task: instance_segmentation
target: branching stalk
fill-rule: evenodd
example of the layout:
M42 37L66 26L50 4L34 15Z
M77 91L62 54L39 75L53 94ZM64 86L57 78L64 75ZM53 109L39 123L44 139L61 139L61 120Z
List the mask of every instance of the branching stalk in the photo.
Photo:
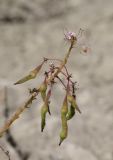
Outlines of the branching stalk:
M8 130L15 121L15 120L19 118L19 117L25 110L26 109L29 107L27 106L32 107L30 106L29 105L33 102L34 98L35 100L38 94L38 92L33 92L26 102L24 102L26 103L22 105L24 106L20 106L14 114L3 126L0 130L0 137L2 137L4 133ZM72 37L71 42L71 44L67 53L66 56L65 56L63 61L61 61L61 63L59 67L57 67L59 68L55 70L54 73L50 74L52 75L47 78L47 82L45 83L49 84L55 79L65 66L67 62L70 55L72 49L76 41L75 37ZM38 91L40 87L36 89L38 90L36 91Z

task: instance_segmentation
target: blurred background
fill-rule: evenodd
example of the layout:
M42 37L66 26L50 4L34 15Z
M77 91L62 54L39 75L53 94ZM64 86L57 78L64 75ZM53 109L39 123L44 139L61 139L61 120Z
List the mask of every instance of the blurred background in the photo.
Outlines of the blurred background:
M0 0L0 128L4 124L5 120L26 100L29 95L28 88L32 88L38 86L41 82L41 75L37 79L18 86L12 84L25 75L42 61L42 57L63 58L69 45L64 42L64 29L68 29L78 33L80 27L86 31L86 38L91 47L92 53L85 56L81 54L74 48L69 60L68 65L70 71L73 75L73 78L78 82L79 88L77 92L77 101L79 106L82 111L81 115L77 114L69 123L69 133L68 137L60 147L58 145L59 141L60 119L60 109L64 91L61 86L54 86L54 94L52 98L51 108L52 116L47 116L47 124L43 135L40 130L40 106L42 102L40 97L33 103L31 108L27 110L20 117L12 126L9 131L4 137L0 139L0 145L10 152L11 160L74 160L113 160L113 90L113 0ZM8 159L0 149L0 160L6 160Z

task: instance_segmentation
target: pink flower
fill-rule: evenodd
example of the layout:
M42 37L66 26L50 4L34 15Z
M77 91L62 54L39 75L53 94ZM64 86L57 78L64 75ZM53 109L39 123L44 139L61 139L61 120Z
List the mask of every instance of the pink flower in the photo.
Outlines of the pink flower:
M78 49L80 53L85 54L91 53L91 49L87 43L86 37L84 33L83 35L84 32L85 31L80 28L79 32L78 33L77 35L75 32L70 31L66 31L66 33L64 33L65 38L64 39L69 42L71 42L71 40L75 39L76 40L75 47L76 48Z
M64 33L65 37L64 39L69 41L73 39L74 38L76 38L76 34L74 32L68 31L70 32Z

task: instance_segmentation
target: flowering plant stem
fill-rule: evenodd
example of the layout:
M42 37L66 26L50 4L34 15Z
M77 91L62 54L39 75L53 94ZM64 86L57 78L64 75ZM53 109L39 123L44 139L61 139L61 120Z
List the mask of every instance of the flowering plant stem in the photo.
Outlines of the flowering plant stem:
M17 120L24 110L32 106L30 105L34 99L36 99L37 96L39 92L39 89L40 87L36 89L35 92L33 92L26 102L16 110L16 111L12 116L3 126L0 130L0 137L4 136L3 135L10 127L15 121L16 120ZM56 77L58 77L58 75L62 70L65 66L67 62L72 49L76 41L75 37L76 38L77 37L72 36L71 43L68 51L65 57L64 58L63 62L62 60L60 66L47 78L47 82L46 82L47 84L51 83L54 79Z

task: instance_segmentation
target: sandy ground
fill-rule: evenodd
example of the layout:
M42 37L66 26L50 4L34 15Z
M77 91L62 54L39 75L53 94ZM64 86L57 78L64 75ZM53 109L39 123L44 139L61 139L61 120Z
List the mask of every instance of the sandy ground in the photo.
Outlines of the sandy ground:
M58 160L113 160L113 102L112 98L113 92L113 17L113 0L33 0L0 0L0 126L2 126L5 120L4 115L5 102L4 99L4 89L6 85L8 89L8 107L11 115L16 109L20 105L24 102L28 95L28 87L34 87L40 84L41 78L26 83L20 86L14 86L13 83L28 72L38 64L39 64L43 57L62 58L67 50L68 46L63 39L63 32L65 28L67 28L78 33L79 28L83 28L86 32L86 41L91 47L92 53L86 56L80 54L76 48L73 51L68 63L69 70L72 72L74 79L79 83L79 89L77 92L77 101L82 111L82 115L77 114L75 118L69 122L69 135L61 147L58 146L60 125L60 113L59 115L63 94L63 90L61 86L55 87L55 93L52 100L52 116L47 116L47 126L43 135L40 131L40 104L42 103L40 98L33 103L33 107L29 109L24 113L21 116L11 128L11 133L18 145L17 147L12 147L5 137L1 138L0 143L4 148L10 152L11 160ZM21 150L23 154L29 153L29 157L25 159L18 154L18 150ZM4 160L8 159L0 149L0 160Z

